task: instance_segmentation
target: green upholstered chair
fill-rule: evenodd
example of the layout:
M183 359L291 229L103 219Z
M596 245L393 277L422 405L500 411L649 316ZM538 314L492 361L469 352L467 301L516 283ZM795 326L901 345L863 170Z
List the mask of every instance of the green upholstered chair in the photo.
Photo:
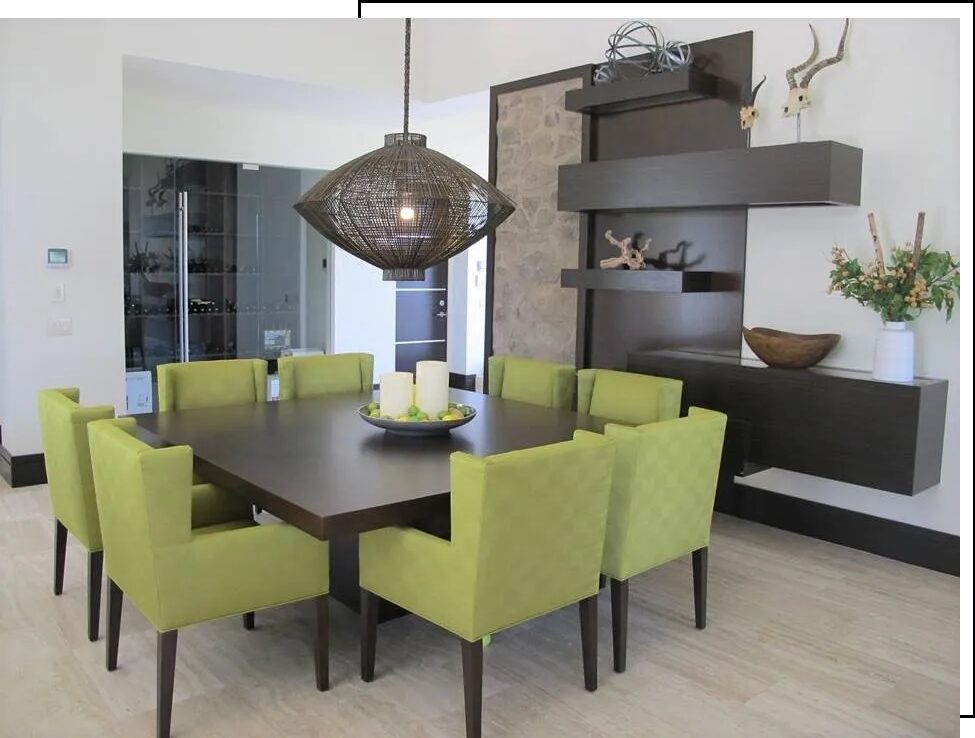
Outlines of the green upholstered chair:
M157 367L159 406L161 412L175 410L248 404L267 401L267 362L260 359L233 359L225 360L162 364Z
M458 636L461 642L468 738L480 736L483 636L572 604L579 603L582 626L585 686L591 691L596 689L596 600L614 453L612 445L599 435L579 431L572 441L480 458L460 452L451 454L451 532L449 541L412 528L394 527L360 534L360 586L362 590L362 679L372 681L374 674L378 600L388 600Z
M134 418L91 422L89 432L95 486L109 585L107 615L106 666L109 671L116 669L123 592L157 630L157 737L166 738L170 729L175 659L178 629L193 624L314 598L318 610L314 628L316 677L319 690L328 689L328 600L329 568L328 545L286 524L256 525L252 519L193 529L191 496L193 452L187 445L153 449L134 437Z
M488 361L488 395L549 407L569 409L572 405L575 381L575 368L570 365L514 356L491 356Z
M41 390L38 401L44 456L55 526L54 595L62 594L67 537L69 531L88 552L88 637L92 642L98 639L103 551L92 472L87 426L90 421L114 418L114 408L110 406L83 407L78 403L80 391L76 388ZM251 518L250 505L238 496L221 490L209 484L193 486L192 503L192 521L194 528Z
M45 464L52 509L55 520L54 595L62 595L67 538L68 531L77 539L88 553L88 637L91 642L98 639L103 560L101 532L99 526L88 446L87 425L89 421L114 417L114 407L107 405L84 407L78 404L79 392L77 388L41 390L37 396Z
M622 424L637 425L678 418L680 411L682 384L680 380L626 372L602 369L580 369L578 373L578 385L577 404L578 412L603 417Z
M687 417L632 427L608 424L604 433L616 446L616 457L601 573L610 578L615 671L624 672L626 664L626 636L629 580L636 575L688 554L692 554L696 627L703 629L706 623L707 559L711 522L726 422L725 414L691 406Z
M350 392L360 392L373 389L373 355L366 353L345 353L341 354L283 357L278 360L279 398L285 400L320 397L331 393Z

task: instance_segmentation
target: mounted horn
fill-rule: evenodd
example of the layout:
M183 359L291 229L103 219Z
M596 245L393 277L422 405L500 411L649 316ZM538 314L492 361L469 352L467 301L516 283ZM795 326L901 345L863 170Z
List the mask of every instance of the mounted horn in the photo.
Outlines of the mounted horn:
M809 27L813 37L813 49L808 59L801 64L786 71L785 76L789 86L789 93L786 103L783 108L783 117L790 117L798 115L802 110L809 107L811 103L811 98L808 87L815 74L828 66L838 63L844 58L845 47L849 26L849 19L846 19L842 35L838 45L837 53L833 56L816 62L819 50L817 37L811 23ZM796 75L801 72L805 72L800 80L796 81Z
M750 94L745 96L740 107L740 115L741 129L746 130L750 129L759 115L759 111L755 104L756 97L759 90L767 78L764 74L762 79L752 90Z
M795 89L798 85L796 79L796 74L804 70L814 62L819 53L818 38L812 24L808 24L813 40L813 48L808 58L799 65L786 70L785 75L790 90Z

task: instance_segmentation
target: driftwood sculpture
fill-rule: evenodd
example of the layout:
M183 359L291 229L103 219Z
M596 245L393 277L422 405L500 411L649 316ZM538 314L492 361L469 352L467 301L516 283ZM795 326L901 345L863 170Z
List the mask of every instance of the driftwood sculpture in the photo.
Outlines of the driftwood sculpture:
M818 39L813 26L809 25L813 40L813 49L808 59L799 65L786 70L785 75L789 88L788 98L783 108L783 117L791 117L799 115L802 110L808 108L811 103L809 88L812 78L821 70L844 59L845 45L849 28L849 19L846 19L836 54L828 58L816 61L819 52ZM804 71L803 76L797 80L796 75Z
M632 270L642 270L645 266L645 253L649 247L652 239L647 238L642 248L638 249L634 246L632 237L627 237L621 240L614 238L612 230L607 230L604 235L608 242L619 249L620 255L600 260L600 268L607 270L625 268Z
M742 130L749 130L752 126L759 115L759 110L755 104L757 93L767 78L764 74L762 80L752 89L750 93L743 98L740 109L740 121Z

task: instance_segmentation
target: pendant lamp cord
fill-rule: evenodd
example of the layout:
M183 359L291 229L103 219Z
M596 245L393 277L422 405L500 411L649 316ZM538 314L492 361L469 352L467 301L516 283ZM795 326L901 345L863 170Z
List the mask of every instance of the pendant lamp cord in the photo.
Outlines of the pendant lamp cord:
M411 18L405 18L405 42L404 65L404 106L403 129L404 138L408 134L409 116L410 74L411 27Z

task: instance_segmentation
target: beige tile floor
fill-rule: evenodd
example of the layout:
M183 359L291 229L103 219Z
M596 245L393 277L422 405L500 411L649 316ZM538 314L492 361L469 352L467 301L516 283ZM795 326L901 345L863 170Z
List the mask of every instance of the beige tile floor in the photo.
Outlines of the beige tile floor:
M631 587L629 669L623 676L612 673L608 592L600 600L600 686L595 694L583 690L577 612L573 607L500 634L485 654L484 736L749 736L949 736L958 734L959 589L958 579L724 516L716 516L712 541L709 626L704 632L693 628L690 563L682 560L635 579ZM332 608L332 691L321 695L314 686L309 607L296 605L258 614L258 629L247 633L235 618L183 630L180 635L173 723L173 736L294 737L463 736L460 648L449 635L415 618L403 618L380 627L376 681L366 686L358 678L358 634L355 616L339 604ZM85 555L76 543L69 544L64 592L58 599L51 594L53 530L45 486L11 490L0 479L0 737L151 736L154 730L155 638L146 621L129 606L124 610L118 672L104 671L104 640L92 645L85 637Z

